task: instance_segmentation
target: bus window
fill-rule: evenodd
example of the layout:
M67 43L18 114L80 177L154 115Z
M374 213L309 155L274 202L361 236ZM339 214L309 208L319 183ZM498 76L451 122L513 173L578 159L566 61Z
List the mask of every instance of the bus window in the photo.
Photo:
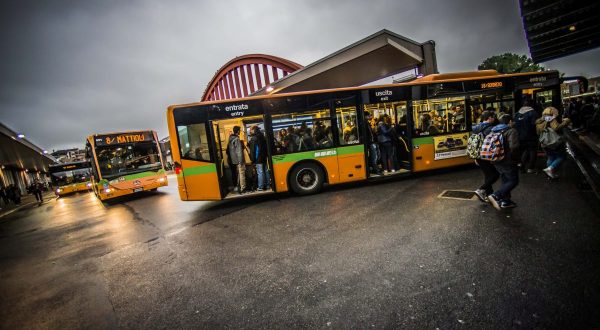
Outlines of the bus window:
M357 124L356 109L355 105L350 107L336 107L336 115L338 124L338 128L340 145L344 145L359 144L359 136Z
M274 147L274 154L282 154L320 149L333 147L333 143L331 129L331 119L329 116L329 109L319 109L303 112L298 112L272 116L272 122L273 134L271 135L274 139L273 143Z
M499 118L500 113L506 113L513 114L514 102L512 94L492 93L488 94L478 94L469 96L470 105L472 110L471 115L471 122L475 124L480 122L480 116L483 111L492 111L496 113Z
M454 132L461 132L467 130L465 110L465 97L453 97L451 98L443 98L413 101L414 136L422 136L444 134Z
M208 147L206 128L205 124L201 123L202 124L195 124L184 126L178 126L177 129L178 132L182 158L193 160L210 162L211 159Z

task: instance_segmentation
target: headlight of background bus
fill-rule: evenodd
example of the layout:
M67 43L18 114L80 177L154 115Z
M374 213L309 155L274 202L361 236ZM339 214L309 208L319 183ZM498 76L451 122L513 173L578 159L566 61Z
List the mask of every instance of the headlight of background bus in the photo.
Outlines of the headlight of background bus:
M61 190L63 189L59 188L57 190L56 188L56 193L59 193L63 191Z
M92 184L91 183L87 183L87 187L92 187Z
M108 194L109 193L112 191L110 188L107 188L103 191Z
M158 182L161 183L165 182L165 177L162 177L158 179Z

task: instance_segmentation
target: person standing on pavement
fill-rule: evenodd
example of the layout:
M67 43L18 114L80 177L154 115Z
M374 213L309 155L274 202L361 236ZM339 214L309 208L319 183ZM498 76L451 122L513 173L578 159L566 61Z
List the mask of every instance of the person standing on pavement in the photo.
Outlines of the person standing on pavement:
M267 183L265 166L267 157L266 156L266 140L263 134L258 126L254 125L251 129L251 134L249 142L249 150L250 158L256 169L258 182L257 186L257 190L261 191L265 190Z
M535 168L537 157L538 137L536 133L536 121L539 117L538 112L534 110L529 99L526 99L523 105L515 115L515 128L518 132L521 155L520 159L521 167L521 172L531 174L536 173Z
M241 141L239 137L241 128L238 126L233 126L233 133L230 135L227 149L232 165L237 168L237 178L238 190L239 194L244 194L246 189L245 176L245 161L243 152L244 148Z
M513 122L510 114L505 114L500 117L499 122L491 131L493 133L502 133L504 154L503 159L494 163L494 165L499 174L502 183L499 189L487 197L490 202L497 210L516 207L516 203L511 200L511 191L518 185L519 181L518 158L519 144L518 131L512 127Z
M557 109L553 107L547 107L542 114L542 118L538 119L536 123L536 127L537 133L541 135L547 127L552 128L557 134L561 135L564 128L571 122L569 118L565 118L561 121L559 121L559 113ZM546 168L542 169L546 175L552 179L558 178L557 171L558 167L566 157L566 152L564 143L563 143L553 148L544 148L547 157Z
M484 202L488 202L487 196L493 193L493 184L498 180L500 176L494 165L489 160L477 159L475 161L482 171L484 175L484 183L474 192L480 200ZM484 138L490 133L496 124L497 119L494 111L484 111L481 116L481 123L473 127L473 134L480 134Z
M40 182L36 180L33 184L32 187L32 192L34 195L39 204L41 205L43 201L42 192L42 185Z
M7 197L7 192L4 186L0 186L0 197L6 207L9 203L8 196Z

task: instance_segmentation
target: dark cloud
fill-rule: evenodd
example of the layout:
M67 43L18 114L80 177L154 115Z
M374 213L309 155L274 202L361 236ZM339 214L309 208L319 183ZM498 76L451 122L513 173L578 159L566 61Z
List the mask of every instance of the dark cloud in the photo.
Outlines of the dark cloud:
M1 3L0 37L3 53L0 69L0 121L27 134L34 142L45 148L58 148L83 145L84 137L90 133L134 129L156 129L161 137L167 135L165 109L170 104L193 102L200 99L206 85L220 66L235 56L251 53L265 53L283 57L306 65L384 28L418 41L435 40L439 68L441 72L473 70L487 57L506 52L528 54L517 1L442 1L426 0L404 1L325 1L319 0L297 1L155 1L14 1ZM599 75L600 69L595 60L600 52L596 50L547 63L548 68L563 70L568 74Z

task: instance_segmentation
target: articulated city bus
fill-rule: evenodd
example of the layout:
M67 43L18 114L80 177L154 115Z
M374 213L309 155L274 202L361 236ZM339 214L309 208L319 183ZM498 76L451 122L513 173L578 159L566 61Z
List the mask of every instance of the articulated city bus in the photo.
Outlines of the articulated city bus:
M89 190L92 186L91 181L91 172L90 163L87 161L82 161L78 162L74 162L61 164L50 165L49 170L52 183L55 189L55 194L59 197L76 192Z
M129 131L125 132L90 135L87 139L86 146L86 153L91 162L92 168L92 187L97 197L102 201L147 190L155 190L159 187L169 185L164 167L164 163L158 142L157 136L154 131Z
M473 72L428 75L410 82L378 86L368 86L250 97L241 99L207 102L169 106L167 115L173 159L177 176L179 192L182 200L219 200L237 197L233 175L227 157L228 138L234 126L241 127L240 140L247 142L250 127L257 125L266 136L269 189L252 193L259 194L292 191L299 194L317 193L324 184L333 184L390 177L472 163L466 155L466 144L473 124L477 122L482 111L492 109L497 112L513 113L520 108L524 96L560 107L560 80L557 71L501 75L492 70ZM369 161L369 124L375 131L375 123L364 116L367 111L372 117L385 119L394 129L397 138L394 142L393 162L385 162L394 168L382 173L381 160L374 168ZM307 140L301 147L289 148L290 136ZM371 154L382 153L375 150Z

